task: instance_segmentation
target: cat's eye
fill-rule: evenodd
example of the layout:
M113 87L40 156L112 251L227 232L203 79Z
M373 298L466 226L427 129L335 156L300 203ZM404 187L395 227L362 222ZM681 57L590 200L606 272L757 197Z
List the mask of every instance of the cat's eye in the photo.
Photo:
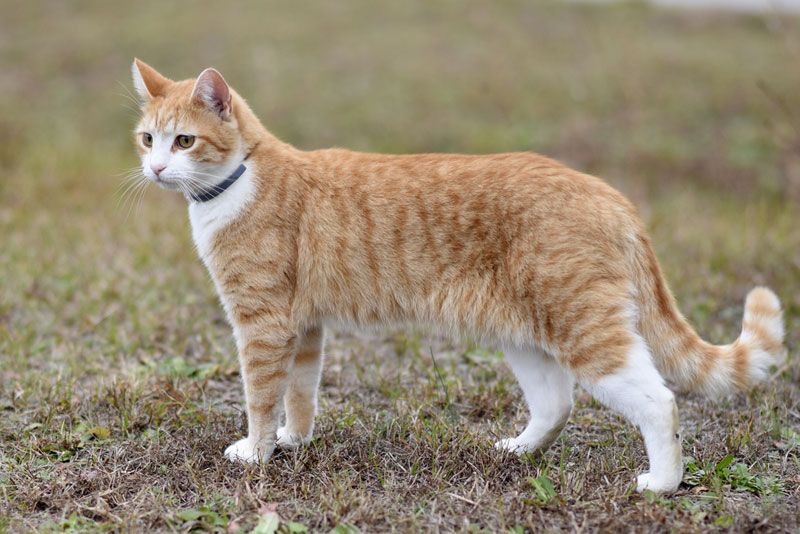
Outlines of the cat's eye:
M145 147L152 147L153 139L151 134L144 132L141 137L142 143Z
M175 138L175 143L178 147L182 149L186 149L190 148L193 144L196 136L188 135L180 135Z

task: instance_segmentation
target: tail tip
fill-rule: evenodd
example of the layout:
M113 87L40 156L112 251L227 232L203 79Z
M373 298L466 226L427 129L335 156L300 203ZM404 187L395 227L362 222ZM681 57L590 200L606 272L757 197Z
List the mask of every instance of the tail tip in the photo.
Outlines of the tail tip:
M779 298L771 289L764 287L756 287L749 292L746 298L743 331L746 336L756 342L756 346L770 355L774 364L780 364L786 357L786 350L783 344L784 332L783 315Z
M760 286L752 289L747 295L745 305L746 311L756 314L761 315L773 316L777 314L781 314L781 304L777 295L770 289L764 286Z

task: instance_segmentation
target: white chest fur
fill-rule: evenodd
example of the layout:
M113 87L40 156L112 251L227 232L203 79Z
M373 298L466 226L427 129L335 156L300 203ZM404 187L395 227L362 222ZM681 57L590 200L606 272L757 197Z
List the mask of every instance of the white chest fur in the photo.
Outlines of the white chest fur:
M253 199L255 195L255 187L252 170L248 168L239 179L220 195L206 202L195 202L189 204L189 216L192 232L192 236L199 255L209 272L227 316L230 322L230 305L220 287L219 283L211 266L211 250L217 233L236 219ZM238 345L242 344L239 333L234 326L234 336Z
M206 202L193 202L189 204L189 216L193 239L199 255L206 267L210 267L210 257L212 244L218 231L225 227L238 217L246 206L254 198L255 188L252 171L249 167L236 182L220 195Z

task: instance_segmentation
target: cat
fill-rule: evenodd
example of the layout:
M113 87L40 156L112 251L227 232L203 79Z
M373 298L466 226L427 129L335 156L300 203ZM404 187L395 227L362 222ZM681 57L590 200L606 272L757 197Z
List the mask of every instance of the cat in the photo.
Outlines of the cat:
M335 149L302 151L273 137L216 69L205 69L197 78L174 82L136 58L131 70L143 113L134 135L146 179L186 195L193 240L215 286L234 333L244 387L249 435L226 448L224 456L235 461L267 461L276 446L294 448L312 439L322 363L323 327L338 324L354 326L420 324L454 336L467 335L499 347L522 389L531 420L520 435L497 442L496 448L520 453L545 449L555 440L570 416L576 382L603 404L621 413L643 433L650 468L636 479L637 491L674 492L683 476L678 413L672 389L694 391L716 397L766 379L769 366L785 358L782 310L777 296L768 288L755 288L746 296L742 333L734 343L718 347L702 341L680 313L666 283L645 229L630 201L603 181L531 152L475 156L442 154L382 155ZM278 425L283 410L286 424Z

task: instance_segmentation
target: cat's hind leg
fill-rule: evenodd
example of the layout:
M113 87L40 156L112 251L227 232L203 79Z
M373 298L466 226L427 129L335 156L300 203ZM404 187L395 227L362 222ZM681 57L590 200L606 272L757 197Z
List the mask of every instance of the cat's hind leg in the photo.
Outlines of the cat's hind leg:
M608 331L606 336L587 343L569 359L580 384L601 403L620 412L631 422L639 428L643 436L651 469L637 478L637 491L651 490L657 492L670 492L676 490L681 481L683 473L678 413L673 393L665 386L664 381L652 361L649 349L639 335L626 330ZM619 351L624 351L625 358L619 359ZM591 361L581 356L591 354ZM607 365L605 372L597 373Z
M513 349L505 352L505 358L514 373L521 388L530 412L530 421L519 436L498 441L495 445L498 449L510 450L518 453L531 452L537 450L546 450L558 436L568 420L573 404L574 379L558 362L549 355L538 349L526 350Z
M297 352L294 359L294 363L290 374L288 387L284 397L285 425L277 429L277 446L284 448L295 448L310 441L313 435L314 421L316 415L318 390L322 368L322 362L323 332L321 327L315 327L308 330L299 338Z

